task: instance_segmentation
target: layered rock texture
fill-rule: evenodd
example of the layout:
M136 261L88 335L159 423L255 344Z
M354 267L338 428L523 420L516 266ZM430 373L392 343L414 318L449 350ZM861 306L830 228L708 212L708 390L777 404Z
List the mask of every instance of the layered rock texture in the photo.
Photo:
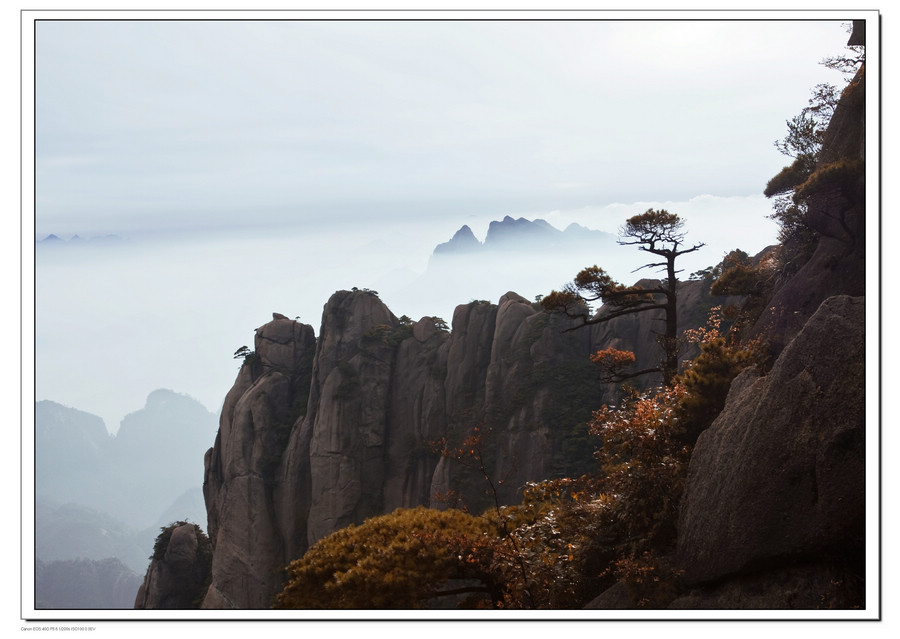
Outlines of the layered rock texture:
M483 449L502 502L518 501L520 488L528 481L581 474L593 466L586 428L592 410L610 397L588 355L608 345L616 330L610 325L568 332L569 320L548 313L515 293L505 294L498 303L476 302L456 307L451 332L441 320L427 316L416 322L397 318L373 292L360 290L336 292L325 306L318 340L309 326L279 316L257 330L254 346L225 401L215 446L206 454L204 492L208 508L209 534L215 549L211 584L204 607L266 608L283 584L282 568L303 554L310 544L338 529L399 507L422 505L445 507L461 500L475 510L489 504L483 475L440 455L441 441L455 447L477 427L483 438ZM656 320L648 313L619 327L652 342ZM639 365L652 365L660 353L649 347L640 354ZM685 283L686 299L696 302L690 291L707 286L700 282Z

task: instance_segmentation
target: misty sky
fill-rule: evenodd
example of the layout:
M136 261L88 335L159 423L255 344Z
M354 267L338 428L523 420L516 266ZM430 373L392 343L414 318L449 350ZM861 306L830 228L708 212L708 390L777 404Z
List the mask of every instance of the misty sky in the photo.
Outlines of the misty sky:
M690 240L708 245L684 260L685 273L714 264L732 247L757 252L776 239L770 204L761 194L767 181L790 161L772 146L821 81L841 85L843 77L819 64L824 57L842 53L848 36L841 21L91 21L41 20L35 31L35 236L120 236L121 245L55 253L38 251L35 266L35 399L48 399L102 416L111 432L158 387L189 394L217 412L238 368L231 353L253 341L253 330L279 312L318 327L323 306L334 291L355 286L377 289L395 315L452 317L456 305L515 291L530 299L562 285L581 268L599 261L616 278L631 284L640 255L624 247L622 255L518 256L487 270L460 272L454 287L425 271L432 249L466 223L483 240L489 222L507 216L545 219L561 229L573 222L612 233L629 216L663 205L686 219Z
M788 160L772 147L788 119L805 106L813 84L841 79L817 63L824 57L841 51L847 35L838 21L374 21L308 22L298 21L38 21L36 25L36 235L93 235L171 229L348 221L445 216L468 212L531 217L545 211L621 202L683 200L699 195L755 195Z

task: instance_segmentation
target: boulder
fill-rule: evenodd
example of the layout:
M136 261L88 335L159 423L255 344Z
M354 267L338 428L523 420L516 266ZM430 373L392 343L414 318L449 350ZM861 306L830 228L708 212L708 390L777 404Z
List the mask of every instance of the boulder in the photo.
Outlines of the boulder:
M689 467L678 523L678 560L688 587L792 563L835 562L861 572L865 529L865 298L840 296L827 299L782 353L767 376L761 376L748 368L733 381L724 410L697 442Z
M209 582L210 574L210 558L209 542L195 524L181 523L170 530L170 535L164 549L160 548L154 555L135 600L134 609L194 609L199 608Z

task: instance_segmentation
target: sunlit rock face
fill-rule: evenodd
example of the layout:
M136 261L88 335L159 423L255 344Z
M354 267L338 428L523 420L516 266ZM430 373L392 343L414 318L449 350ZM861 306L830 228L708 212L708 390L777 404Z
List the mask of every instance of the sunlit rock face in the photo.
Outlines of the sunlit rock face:
M830 575L836 566L862 576L865 522L865 298L840 296L827 299L783 352L768 375L761 377L749 368L733 382L725 408L709 429L700 436L691 460L678 525L678 558L687 585L721 584L725 580L740 581L750 574L791 565L818 565Z

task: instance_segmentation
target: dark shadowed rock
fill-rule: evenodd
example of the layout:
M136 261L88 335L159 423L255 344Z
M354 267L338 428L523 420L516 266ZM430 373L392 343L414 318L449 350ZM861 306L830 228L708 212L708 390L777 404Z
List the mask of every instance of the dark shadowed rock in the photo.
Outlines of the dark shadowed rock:
M771 342L772 352L776 354L800 329L826 298L838 295L862 296L866 294L866 259L865 136L865 68L864 64L843 94L825 133L817 164L817 170L827 171L829 167L844 166L843 177L825 180L829 187L820 189L808 198L807 224L821 234L817 247L808 262L776 291L754 327L754 335L763 336Z
M618 582L596 597L583 607L586 609L607 610L620 610L633 609L636 607L629 594L626 585L622 582Z
M389 338L399 322L375 294L363 291L335 293L325 308L313 375L313 384L318 390L318 402L314 413L310 414L311 436L309 447L312 498L307 532L311 543L333 531L381 512L389 387L395 351Z
M693 589L680 596L668 605L668 609L697 610L797 610L848 609L856 607L865 600L862 581L858 576L828 564L789 566L738 577L705 589Z
M679 519L678 558L687 585L715 582L734 575L792 562L836 562L857 569L864 549L865 511L865 299L842 296L827 299L780 356L768 376L758 377L753 370L746 370L734 380L724 410L708 430L701 434L692 457Z
M412 326L412 337L403 340L397 351L389 399L388 434L385 454L384 511L389 512L401 507L411 507L430 503L431 479L440 458L433 446L446 432L446 397L444 386L446 371L446 346L451 336L435 324L434 318L425 317Z

